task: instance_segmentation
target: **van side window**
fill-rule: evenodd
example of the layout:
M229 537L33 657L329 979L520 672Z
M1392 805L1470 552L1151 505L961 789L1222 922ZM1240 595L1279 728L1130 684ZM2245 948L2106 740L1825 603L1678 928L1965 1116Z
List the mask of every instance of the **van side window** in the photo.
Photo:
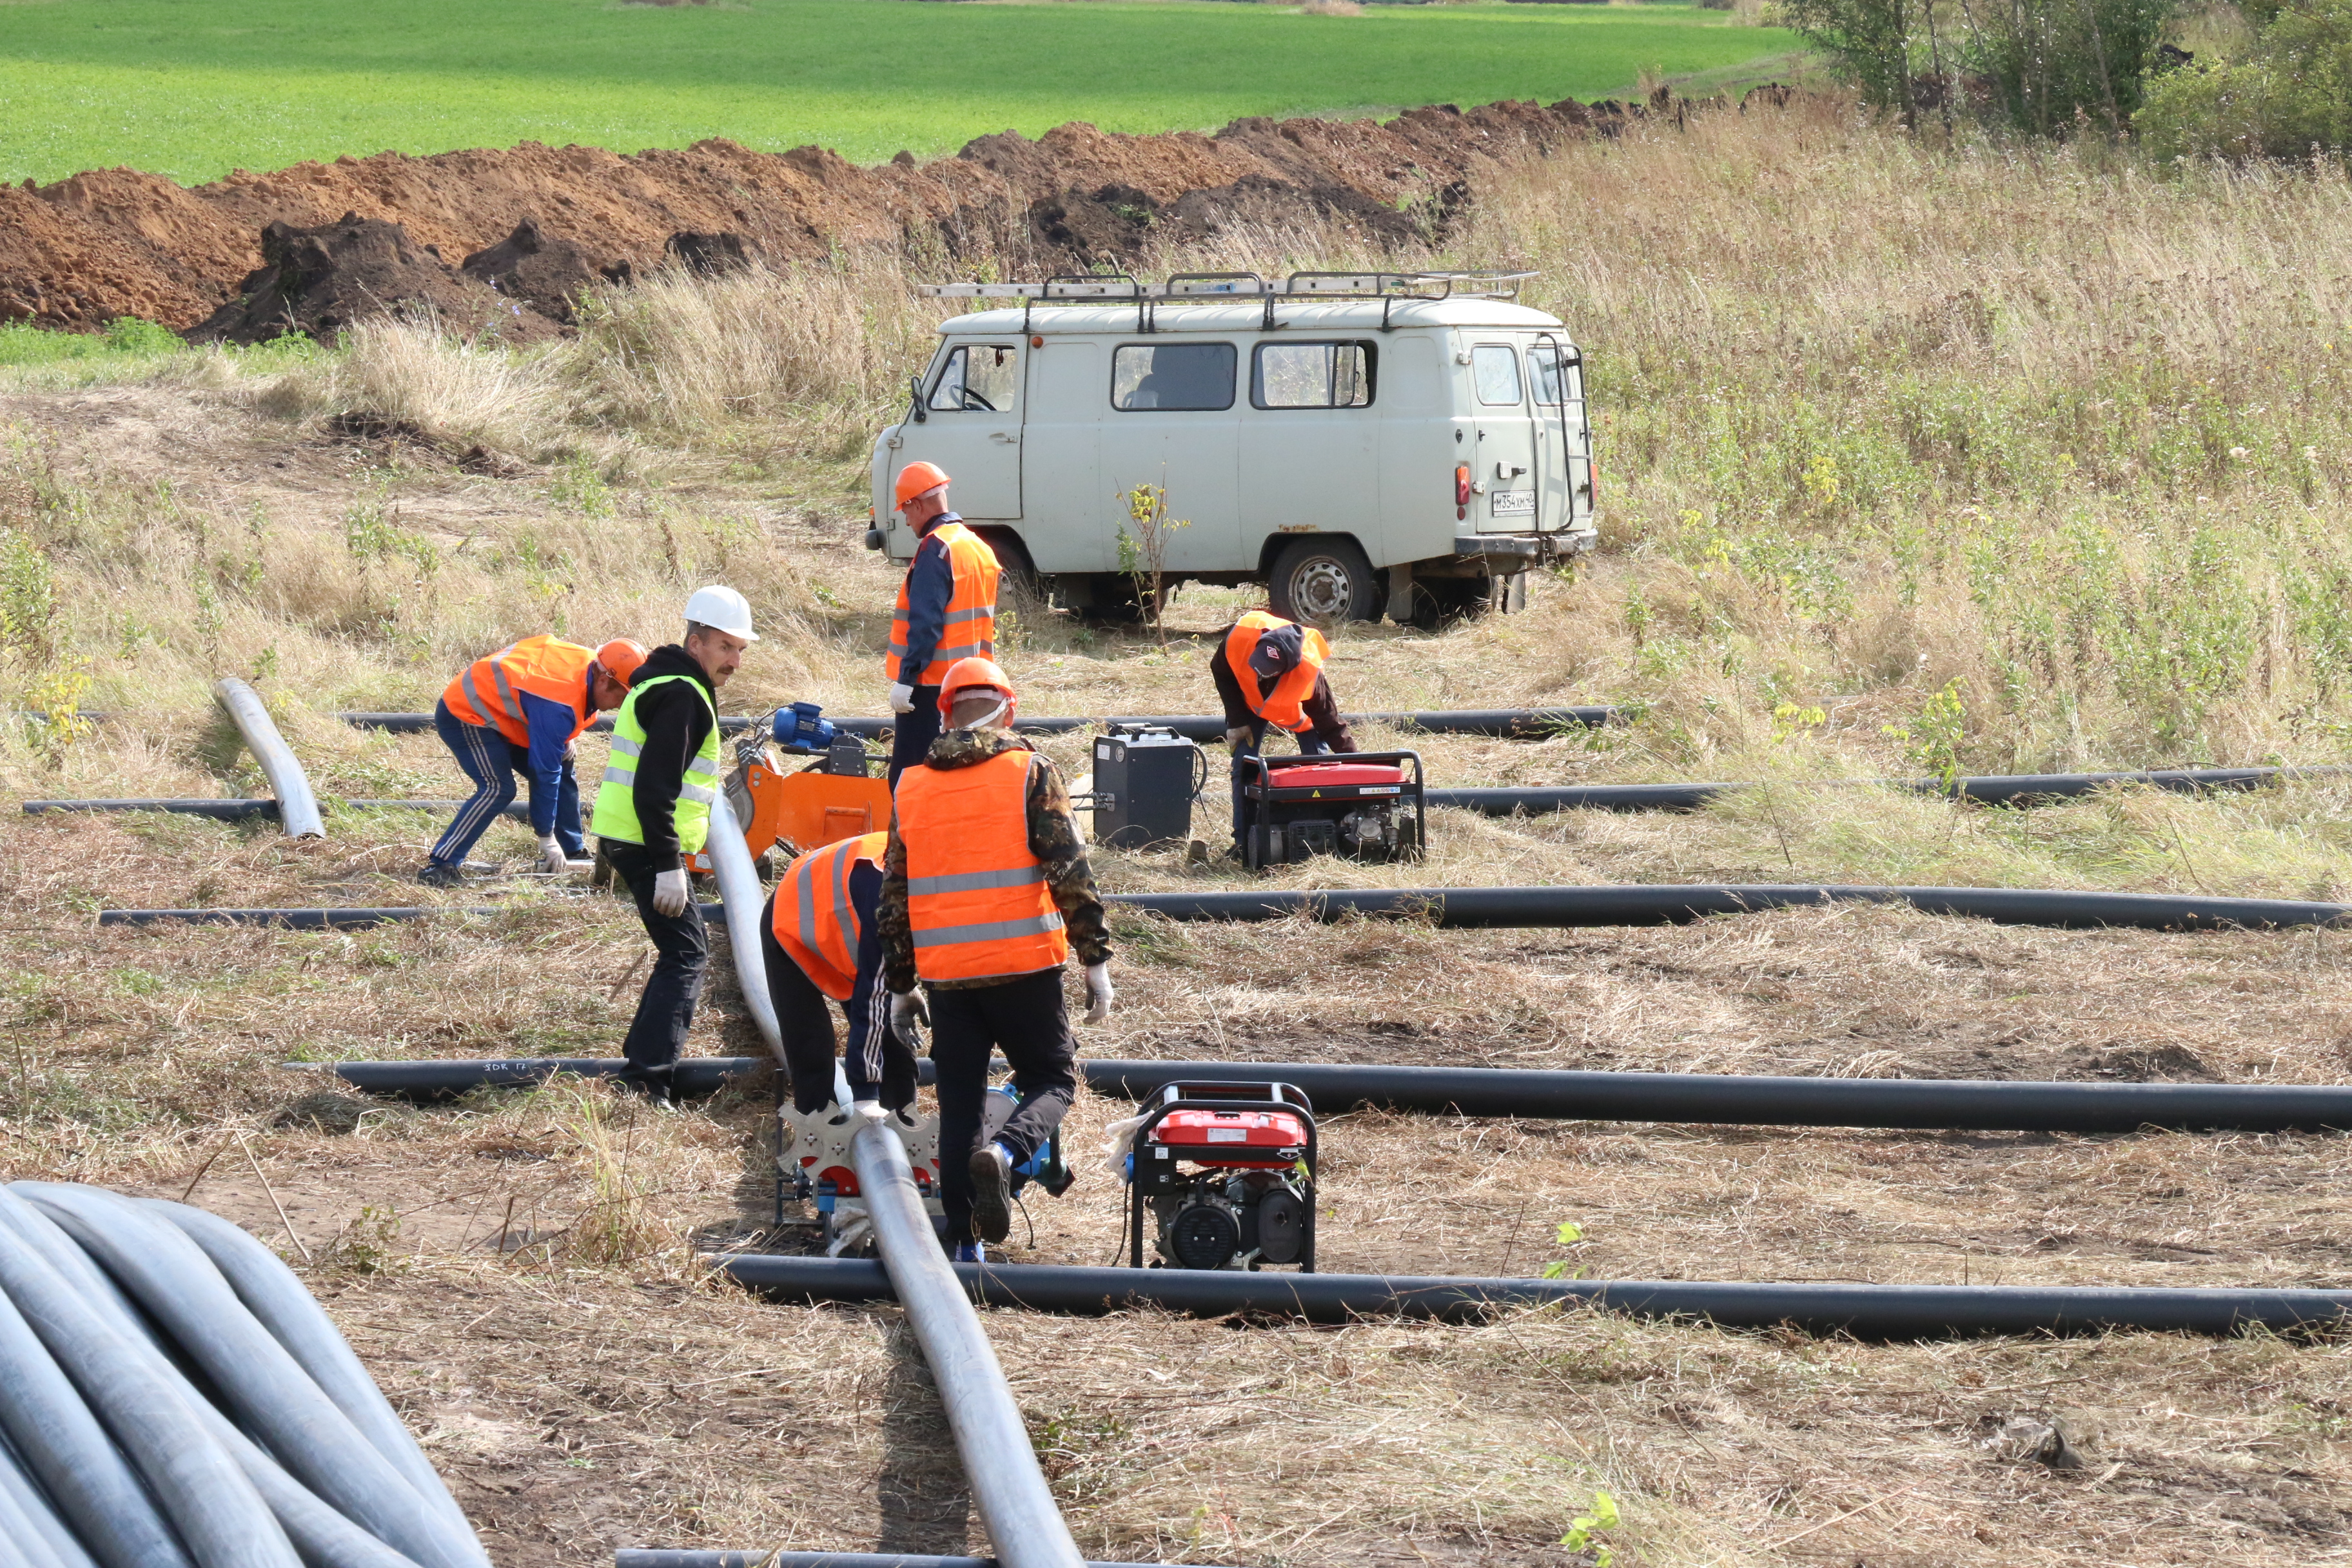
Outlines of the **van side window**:
M1497 406L1519 406L1524 400L1517 354L1510 346L1490 344L1475 346L1472 353L1472 366L1478 400L1483 405Z
M933 385L927 405L933 410L1008 411L1015 407L1019 388L1019 361L1013 345L975 344L953 348Z
M1231 343L1181 343L1161 345L1122 345L1114 352L1111 398L1113 408L1123 411L1168 410L1224 410L1234 404L1237 364L1236 348Z
M1254 352L1252 405L1260 409L1362 407L1372 404L1374 346L1364 342L1287 342L1260 344Z
M1582 401L1574 368L1564 363L1565 351L1546 343L1537 343L1528 349L1528 363L1536 388L1536 403L1549 406L1562 403L1562 381L1567 380L1570 402Z

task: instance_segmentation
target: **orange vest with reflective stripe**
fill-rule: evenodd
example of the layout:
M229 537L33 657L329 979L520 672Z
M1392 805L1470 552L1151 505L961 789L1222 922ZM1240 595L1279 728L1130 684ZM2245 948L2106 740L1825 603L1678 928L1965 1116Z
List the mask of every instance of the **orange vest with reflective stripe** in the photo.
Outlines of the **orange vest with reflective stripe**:
M507 740L519 746L529 744L529 725L519 697L524 690L572 710L574 739L589 723L591 704L586 680L588 668L595 661L593 649L560 640L550 634L525 638L470 665L445 690L442 700L462 722L495 727Z
M902 576L886 660L886 673L890 681L914 686L938 686L955 661L967 657L992 658L995 607L1000 565L988 542L959 521L937 525L927 537L940 540L946 552L953 580L952 594L931 661L913 677L902 677L901 666L908 650L909 604L906 580Z
M1293 624L1264 611L1250 611L1242 616L1225 639L1224 657L1250 710L1274 727L1296 732L1309 727L1302 704L1311 697L1329 649L1322 634L1310 627L1304 630L1300 663L1278 679L1270 694L1260 696L1259 679L1249 667L1249 658L1265 632Z
M822 992L837 1001L848 1001L853 994L862 925L851 902L850 874L857 861L883 865L888 833L874 832L835 843L798 857L786 868L772 901L772 931L779 943Z
M1034 752L1013 750L968 767L942 770L923 763L902 773L895 795L898 832L905 847L909 916L918 975L928 982L1023 975L1062 964L1069 950L1063 920L1027 840L1026 795Z

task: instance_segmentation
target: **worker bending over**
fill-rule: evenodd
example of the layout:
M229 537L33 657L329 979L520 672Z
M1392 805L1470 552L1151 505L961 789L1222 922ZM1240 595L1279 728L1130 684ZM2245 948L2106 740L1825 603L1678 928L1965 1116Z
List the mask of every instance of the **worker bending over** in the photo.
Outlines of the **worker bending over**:
M448 685L435 710L436 729L475 789L434 847L417 879L429 886L456 887L463 881L462 864L485 830L513 802L518 773L528 781L530 824L539 839L541 869L557 874L585 853L572 745L594 713L621 707L631 677L647 656L640 644L618 638L593 650L542 634L525 638L471 664Z
M1357 744L1337 705L1323 668L1329 653L1323 634L1258 609L1246 612L1223 635L1211 658L1211 671L1221 699L1233 760L1234 852L1240 854L1246 819L1242 787L1258 773L1242 759L1260 756L1268 728L1293 733L1303 755L1356 752Z
M968 528L947 505L948 474L931 463L918 461L900 470L894 490L898 509L920 541L900 584L886 660L891 711L897 716L887 779L894 788L904 770L923 761L940 729L940 684L950 667L963 658L992 658L995 605L1001 568L988 542Z
M1010 1233L1011 1173L1046 1145L1073 1099L1076 1047L1065 1006L1061 968L1073 943L1084 965L1088 1024L1108 1019L1113 1000L1106 920L1063 783L1053 764L1009 732L1016 696L992 661L974 657L947 671L939 700L949 729L898 782L878 914L893 1023L910 1035L919 978L928 988L940 1117L941 1193L949 1239L959 1260L977 1260ZM982 1142L982 1106L992 1049L1011 1063L1017 1106L992 1141Z
M671 1100L671 1076L692 1020L709 951L704 920L691 899L684 858L703 849L720 777L720 746L715 695L739 667L745 648L756 640L747 601L732 588L711 586L698 590L688 599L683 642L656 648L646 658L615 717L609 760L595 800L592 826L614 870L628 888L657 954L624 1045L623 1081L667 1105Z
M876 913L882 893L888 833L878 830L819 848L793 858L779 880L761 926L761 944L769 991L778 1018L796 1110L805 1116L824 1108L834 1097L835 1033L827 997L841 1004L849 1032L845 1070L853 1103L901 1111L916 1100L917 1068L911 1047L894 1032L881 990L883 947Z

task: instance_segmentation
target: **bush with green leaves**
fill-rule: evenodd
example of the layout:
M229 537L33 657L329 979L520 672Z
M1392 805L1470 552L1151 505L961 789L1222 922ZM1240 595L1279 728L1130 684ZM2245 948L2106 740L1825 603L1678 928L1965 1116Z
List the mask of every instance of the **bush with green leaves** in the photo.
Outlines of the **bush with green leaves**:
M2161 156L2303 157L2352 148L2352 0L2272 0L2243 5L2249 20L2264 23L2244 58L2213 66L2177 69L2155 79L2134 122L2150 150Z

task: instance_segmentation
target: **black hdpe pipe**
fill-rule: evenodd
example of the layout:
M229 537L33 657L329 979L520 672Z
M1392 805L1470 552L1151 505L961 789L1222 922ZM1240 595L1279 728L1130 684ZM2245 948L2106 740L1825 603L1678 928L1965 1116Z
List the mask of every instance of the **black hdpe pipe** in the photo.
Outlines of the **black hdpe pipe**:
M2335 768L2244 768L1963 777L1948 787L1937 780L1884 780L1882 787L1961 798L1983 804L2021 806L2086 795L2107 786L2137 784L2183 794L2255 789L2294 779L2343 776L2347 770ZM1544 814L1583 809L1623 812L1697 811L1719 797L1759 786L1749 783L1710 782L1638 784L1460 788L1428 790L1425 803L1494 816ZM1808 787L1843 787L1834 782Z
M1382 724L1430 733L1541 739L1570 728L1603 726L1615 721L1620 710L1604 705L1537 710L1456 710L1349 714L1349 721ZM1162 726L1195 741L1222 740L1228 726L1218 715L1115 715L1105 717L1045 717L1016 720L1016 731L1036 734L1054 734L1113 724ZM338 716L353 726L400 732L420 732L433 729L434 718L429 713L347 712ZM893 728L895 718L836 717L830 721L839 731L870 738ZM762 727L769 721L765 716L724 716L719 721L722 731L738 732ZM612 721L607 714L591 723L591 731L609 731Z
M1766 1284L1733 1282L1560 1280L959 1264L952 1266L967 1291L983 1304L1087 1315L1148 1306L1201 1316L1262 1314L1331 1323L1366 1317L1402 1316L1452 1321L1476 1321L1494 1310L1576 1303L1641 1317L1694 1319L1733 1329L1795 1324L1810 1332L1892 1338L1989 1333L2091 1332L2110 1329L2226 1335L2257 1325L2278 1331L2336 1323L2352 1313L2352 1291L2043 1287ZM880 1266L868 1261L776 1255L719 1255L709 1260L743 1286L798 1299L860 1302L892 1300L889 1281Z
M285 837L323 838L325 831L317 801L300 764L276 728L262 700L246 681L226 677L215 684L215 698L230 717L269 782L279 808L278 815Z
M1098 1059L1079 1063L1092 1092L1139 1100L1173 1081L1285 1082L1304 1091L1318 1115L1367 1107L1491 1117L1706 1124L2097 1133L2131 1132L2145 1126L2191 1131L2311 1131L2352 1128L2352 1087L1843 1079L1811 1077L1469 1068L1307 1063L1194 1062Z
M2352 1086L2122 1084L2012 1080L1884 1079L1436 1068L1349 1064L1104 1059L1078 1063L1091 1092L1139 1100L1174 1081L1281 1081L1300 1089L1322 1114L1369 1107L1479 1116L1694 1124L1805 1126L1958 1131L2120 1133L2153 1127L2185 1131L2305 1131L2352 1129ZM616 1077L627 1064L621 1058L519 1058L508 1060L344 1062L330 1069L361 1091L426 1100L453 1097L478 1088L529 1088L560 1075ZM674 1084L678 1095L698 1099L766 1068L764 1058L682 1058ZM919 1059L919 1081L932 1082L933 1063ZM328 1071L322 1064L289 1063L292 1068Z
M225 822L278 816L278 803L273 799L233 798L93 798L26 801L21 806L25 814L150 811L204 816ZM348 800L336 803L347 810L403 810L452 816L465 803L453 800ZM500 814L510 818L528 819L528 807L523 802L510 803Z
M1908 903L1924 912L2065 929L2108 927L2177 930L2294 928L2330 923L2352 911L2351 905L2286 900L2041 889L1814 885L1638 885L1455 889L1324 889L1108 895L1105 903L1179 921L1265 921L1302 917L1331 921L1351 914L1420 919L1451 929L1527 929L1683 923L1702 918L1841 902Z
M202 925L276 925L296 930L345 930L446 916L488 918L510 911L499 906L395 906L348 908L212 908L100 910L98 922L100 926L146 926L176 921ZM722 906L712 901L697 905L708 915L719 911Z
M784 1551L709 1551L623 1548L614 1552L614 1568L1000 1568L1000 1559L958 1555L939 1555L886 1552ZM1083 1568L1186 1568L1182 1565L1087 1560Z

